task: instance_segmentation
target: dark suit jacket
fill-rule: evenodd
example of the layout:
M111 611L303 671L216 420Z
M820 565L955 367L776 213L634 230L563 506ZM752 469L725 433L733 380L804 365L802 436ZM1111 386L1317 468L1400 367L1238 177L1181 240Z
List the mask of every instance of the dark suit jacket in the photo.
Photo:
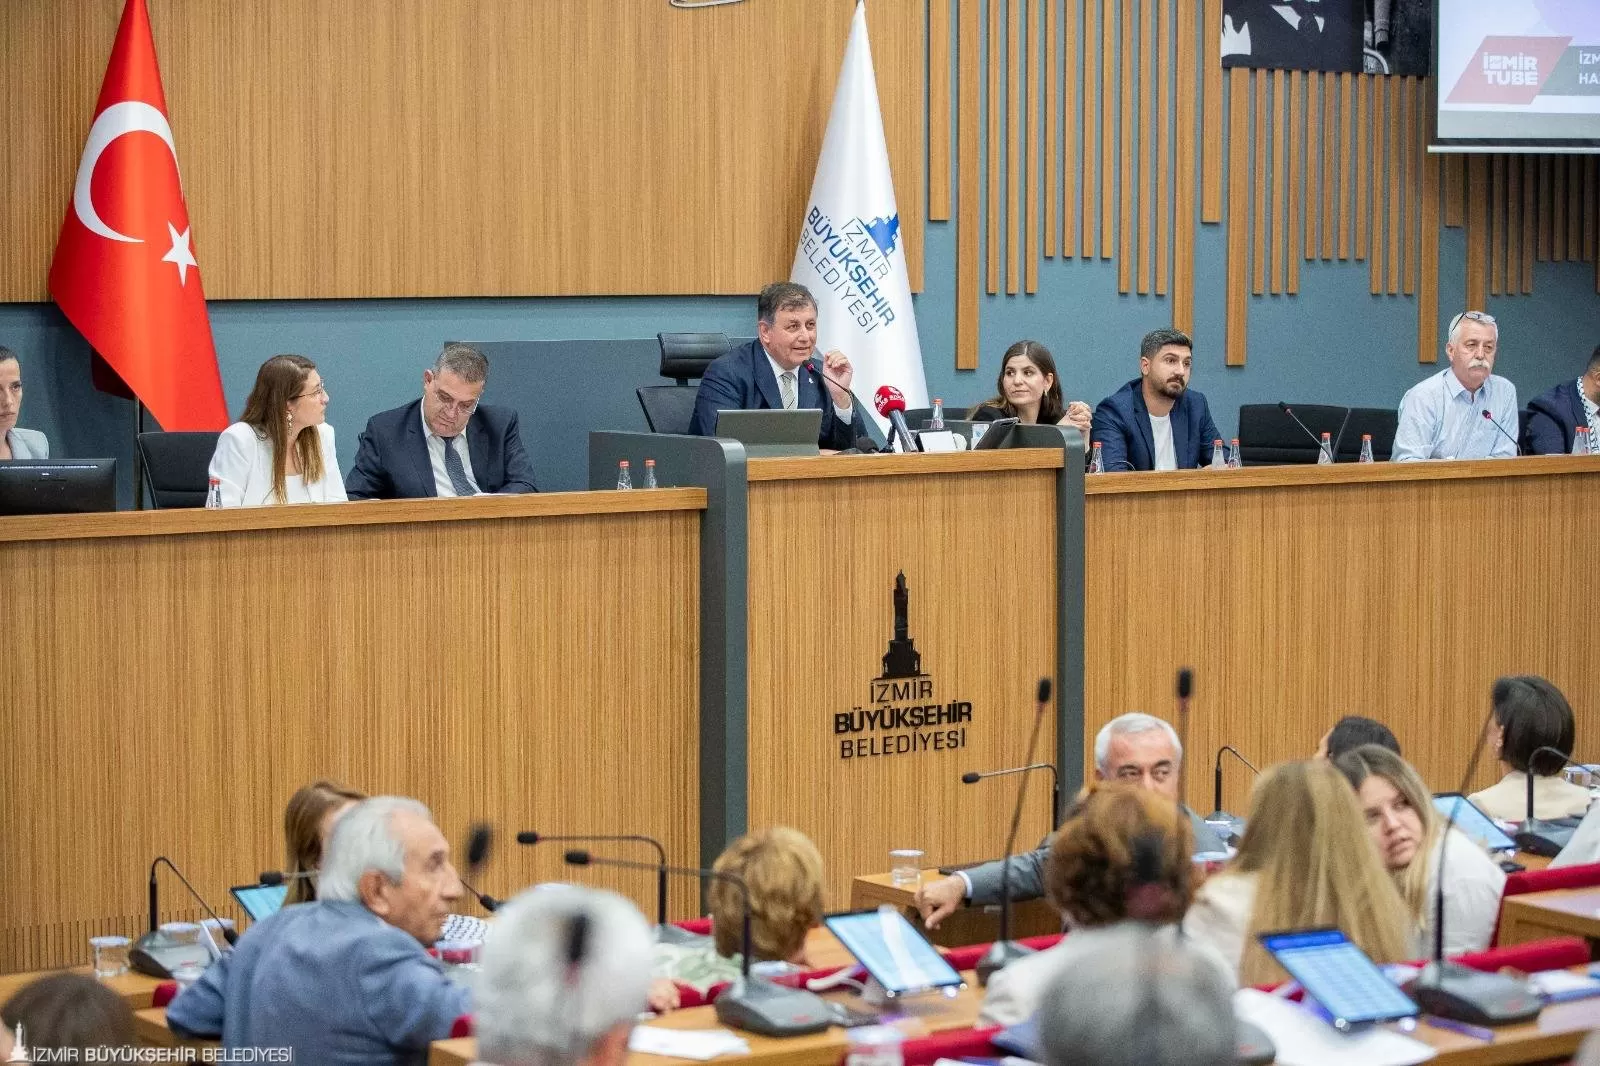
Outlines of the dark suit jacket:
M1569 454L1572 448L1576 427L1588 424L1576 380L1570 380L1540 394L1528 403L1529 417L1523 432L1522 446L1527 454Z
M781 409L783 405L777 378L758 338L731 349L708 366L699 386L689 432L695 435L714 436L718 412L725 410ZM810 361L797 370L798 407L823 411L818 443L820 448L845 449L853 447L857 437L868 436L865 415L859 403L854 404L852 422L848 425L836 416L832 400L821 377Z
M1107 472L1154 469L1155 451L1148 410L1142 394L1140 379L1135 379L1099 403L1093 415L1091 440L1102 444L1103 461ZM1222 436L1213 422L1204 395L1189 388L1179 397L1170 414L1175 456L1179 469L1197 468L1211 463L1213 442Z
M420 398L404 406L372 416L360 436L354 466L345 480L349 499L432 498L438 494L421 421ZM470 419L466 431L473 479L485 493L523 493L537 491L532 469L520 438L518 416L513 409L480 404Z

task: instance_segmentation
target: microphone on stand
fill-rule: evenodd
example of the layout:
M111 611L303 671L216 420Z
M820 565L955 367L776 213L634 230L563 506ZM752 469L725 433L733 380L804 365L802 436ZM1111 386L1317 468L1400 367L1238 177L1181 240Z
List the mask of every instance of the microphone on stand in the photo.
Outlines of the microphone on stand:
M163 864L174 874L214 922L229 946L236 944L239 938L237 931L227 926L209 903L194 887L167 856L158 856L151 863L148 882L148 931L135 942L130 952L130 965L141 973L163 979L170 979L178 966L191 963L203 966L209 963L214 952L221 953L208 935L204 944L189 945L175 944L159 931L159 888L157 876L157 868Z
M1564 765L1583 766L1572 760L1568 754L1550 746L1540 746L1530 753L1526 773L1526 818L1520 830L1514 837L1519 850L1543 857L1552 858L1559 854L1571 840L1576 827L1555 824L1535 818L1534 793L1535 772L1534 764L1541 753L1550 753L1561 759Z
M1049 771L1052 784L1050 815L1050 821L1054 823L1059 806L1059 778L1057 769L1052 763L1034 763L1029 765L982 772L972 771L962 774L961 783L970 785L986 779L1043 770Z
M875 406L879 415L889 418L893 434L899 439L903 453L913 453L918 450L904 417L905 404L902 393L892 385L882 385L875 391Z
M488 824L478 823L471 827L467 852L467 875L476 880L488 857L492 840L492 829ZM460 878L462 886L473 896L488 913L494 913L503 902L489 895L478 892L466 878Z
M821 357L813 357L807 361L807 366L822 378L844 390L851 398L853 411L865 407L852 388L826 370ZM856 437L854 444L855 450L860 453L873 454L889 450L887 445L881 450L869 435Z
M280 871L262 871L258 877L258 883L264 886L274 887L286 884L292 881L310 878L316 876L316 871L303 871L287 874Z
M999 937L975 967L980 984L986 986L993 973L1001 969L1015 959L1034 952L1030 949L1010 939L1011 897L1011 862L1013 855L1029 778L1024 772L1021 777L1001 869L1001 904ZM1051 695L1052 683L1049 677L1039 679L1037 688L1035 717L1027 748L1025 765L1032 765L1043 720Z
M567 864L577 866L602 866L625 869L655 870L676 875L723 881L736 887L742 895L741 978L716 999L716 1016L723 1024L768 1036L783 1037L819 1032L834 1024L834 1016L827 1002L810 991L783 986L751 975L753 945L751 900L748 884L742 877L709 869L651 864L596 856L585 850L568 850L563 857Z
M1524 455L1523 449L1516 439L1509 434L1488 409L1482 411L1482 417L1495 427L1498 432L1510 440L1516 450L1516 454L1520 457Z
M1255 774L1259 776L1260 770L1231 745L1223 745L1216 753L1214 765L1214 809L1212 814L1207 816L1205 821L1222 830L1225 841L1231 844L1242 835L1242 820L1224 811L1222 807L1223 778L1222 765L1222 755L1229 752Z
M1178 672L1176 682L1176 693L1178 728L1181 748L1186 754L1189 749L1189 739L1188 730L1190 703L1193 692L1193 670L1189 667L1181 667ZM1179 773L1178 792L1180 807L1186 800L1186 777L1188 758L1181 758L1179 762Z
M665 848L658 839L640 834L611 834L548 835L536 831L526 830L516 833L516 842L523 846L535 846L544 842L571 843L642 843L650 845L657 854L657 864L640 867L657 870L657 922L658 942L680 942L694 939L694 935L668 923L667 876L669 870Z
M1331 462L1335 459L1330 450L1333 445L1329 444L1329 449L1325 449L1321 438L1311 431L1306 425L1294 412L1292 408L1288 403L1281 401L1278 404L1279 409L1296 423L1315 445L1319 454L1328 451L1328 461Z

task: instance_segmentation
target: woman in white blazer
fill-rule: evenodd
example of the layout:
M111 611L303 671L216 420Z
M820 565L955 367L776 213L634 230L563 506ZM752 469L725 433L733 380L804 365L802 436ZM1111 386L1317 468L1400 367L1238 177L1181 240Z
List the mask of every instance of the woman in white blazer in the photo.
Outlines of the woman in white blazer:
M0 460L48 459L49 455L48 441L44 434L37 431L17 428L23 392L19 360L15 353L0 345Z
M208 474L219 482L223 507L345 501L347 497L336 459L334 429L324 421L329 397L313 361L298 355L277 355L262 364L240 421L230 426L220 435Z

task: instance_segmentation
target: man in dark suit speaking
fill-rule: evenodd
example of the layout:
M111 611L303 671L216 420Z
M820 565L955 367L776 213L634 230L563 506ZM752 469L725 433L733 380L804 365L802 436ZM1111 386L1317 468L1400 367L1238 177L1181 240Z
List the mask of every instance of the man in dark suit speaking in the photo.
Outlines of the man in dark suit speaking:
M1186 334L1173 329L1159 329L1146 334L1141 343L1140 358L1141 377L1129 382L1098 405L1092 419L1091 440L1101 445L1105 471L1191 469L1211 463L1214 440L1221 438L1203 395L1187 388L1192 368L1192 342Z
M464 344L448 344L432 368L423 372L423 397L401 407L372 416L359 439L355 464L345 481L349 499L376 499L466 496L484 493L518 494L537 491L530 462L521 441L516 411L479 403L487 379L488 361L480 350Z
M780 282L767 285L758 296L758 338L731 350L708 365L699 387L689 433L708 437L715 434L718 413L723 410L784 409L821 409L823 413L819 434L819 448L840 450L851 448L859 437L868 436L864 413L855 410L849 389L854 372L845 354L830 350L819 362L814 356L817 334L817 303L808 289L795 283Z

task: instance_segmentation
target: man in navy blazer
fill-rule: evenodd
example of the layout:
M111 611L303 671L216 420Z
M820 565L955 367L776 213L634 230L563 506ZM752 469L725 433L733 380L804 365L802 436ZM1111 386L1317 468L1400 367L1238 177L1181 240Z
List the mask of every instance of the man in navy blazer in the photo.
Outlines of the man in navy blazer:
M1590 448L1597 448L1596 438L1600 433L1600 419L1595 415L1600 404L1600 346L1596 346L1580 378L1556 386L1532 399L1528 405L1529 417L1523 432L1523 449L1529 454L1567 454L1571 451L1577 426L1589 426Z
M432 369L423 371L423 396L418 400L371 417L359 439L355 463L345 482L349 499L380 499L462 496L484 493L517 494L537 491L532 468L520 438L517 413L513 409L480 404L488 373L488 361L480 350L464 344L446 344Z
M1140 352L1141 377L1130 382L1098 404L1092 420L1091 440L1100 444L1105 471L1188 469L1210 464L1215 440L1221 438L1203 395L1187 388L1192 368L1192 342L1186 334L1172 329L1159 329L1144 335Z
M817 304L810 291L800 284L780 282L767 285L758 296L758 338L724 353L707 367L698 390L689 432L696 435L714 436L718 413L723 410L770 409L821 409L823 413L819 433L818 448L841 450L853 447L858 438L868 436L864 413L855 410L849 388L854 372L846 355L835 350L824 355L820 370L814 356L817 331Z

